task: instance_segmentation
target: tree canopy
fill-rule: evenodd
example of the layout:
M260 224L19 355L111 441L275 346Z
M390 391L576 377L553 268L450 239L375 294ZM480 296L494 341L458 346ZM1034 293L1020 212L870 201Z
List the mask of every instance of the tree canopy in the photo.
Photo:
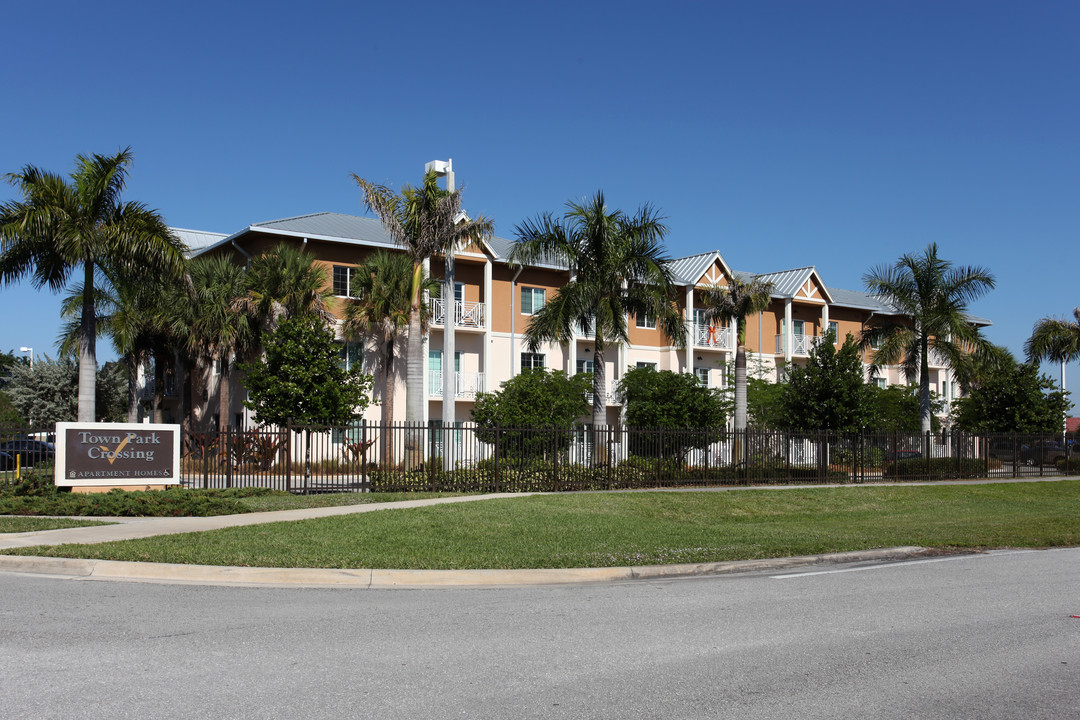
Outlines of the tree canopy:
M830 342L819 342L812 348L808 362L805 366L790 365L781 400L784 419L788 428L801 431L813 431L822 430L839 433L860 432L872 423L869 401L869 391L865 381L859 346L849 334L839 350Z
M698 430L723 428L726 423L730 404L719 389L703 386L694 375L644 367L628 370L618 384L618 390L624 401L626 422L629 427L629 453L641 456L683 457L690 448L704 448L717 437ZM659 432L660 428L681 430L666 434Z
M317 317L297 316L280 321L275 331L266 338L264 358L240 366L245 373L244 383L250 395L244 406L255 412L255 420L260 424L284 425L289 421L295 424L311 424L322 423L343 424L364 411L370 400L371 376L363 374L359 368L345 369L340 362L339 347L332 334Z
M974 433L1053 433L1062 431L1065 413L1069 407L1068 394L1056 388L1056 384L1049 376L1040 374L1036 365L1028 363L1020 364L1013 362L1002 365L984 376L979 384L971 388L967 397L954 401L954 421L958 429Z

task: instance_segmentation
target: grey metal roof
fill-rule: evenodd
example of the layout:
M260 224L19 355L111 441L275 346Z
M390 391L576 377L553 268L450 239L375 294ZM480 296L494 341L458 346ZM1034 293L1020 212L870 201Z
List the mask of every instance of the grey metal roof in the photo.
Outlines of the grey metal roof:
M675 277L677 285L695 285L702 276L720 255L718 250L674 259L670 264L670 268Z
M201 251L216 244L227 237L227 234L178 228L169 228L187 247L187 254L190 256L196 255Z
M260 231L277 232L312 238L324 238L339 241L352 241L356 243L395 246L395 242L385 231L380 221L375 219L337 213L324 212L251 224L250 231Z

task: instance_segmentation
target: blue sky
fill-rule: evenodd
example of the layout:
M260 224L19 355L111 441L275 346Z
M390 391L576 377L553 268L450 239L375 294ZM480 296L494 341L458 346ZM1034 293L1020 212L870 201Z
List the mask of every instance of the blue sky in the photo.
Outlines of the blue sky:
M494 218L498 235L512 237L515 224L603 188L611 205L629 210L649 202L666 214L672 256L718 249L735 270L762 272L813 264L831 286L860 290L865 271L936 241L947 259L989 268L999 287L972 309L995 322L988 336L1018 353L1037 318L1068 315L1080 302L1079 275L1080 103L1080 3L1070 2L859 2L333 3L181 3L18 3L5 11L5 110L0 116L0 173L31 165L68 173L76 153L111 153L130 144L136 154L126 198L147 202L174 226L231 233L254 222L320 211L362 213L361 196L349 173L394 186L419 181L425 161L452 157L468 211ZM55 355L59 300L24 284L0 288L0 351L28 345ZM0 184L0 201L14 198L12 187Z

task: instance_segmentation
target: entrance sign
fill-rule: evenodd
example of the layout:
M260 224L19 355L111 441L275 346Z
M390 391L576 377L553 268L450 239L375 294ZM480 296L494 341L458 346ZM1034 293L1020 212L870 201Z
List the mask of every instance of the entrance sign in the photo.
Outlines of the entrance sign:
M145 485L179 485L180 455L180 426L176 424L98 423L56 423L55 471L54 480L57 486L86 487L115 487Z

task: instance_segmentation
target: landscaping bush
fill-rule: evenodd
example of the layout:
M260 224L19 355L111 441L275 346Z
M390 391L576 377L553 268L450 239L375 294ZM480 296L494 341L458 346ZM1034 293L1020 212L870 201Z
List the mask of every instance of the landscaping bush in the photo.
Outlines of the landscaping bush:
M1074 457L1070 458L1057 460L1055 464L1059 472L1069 475L1073 475L1080 474L1080 457Z
M985 459L942 457L944 458L922 458L904 459L887 463L884 470L884 475L888 478L903 479L909 477L913 479L953 479L987 477L989 466Z
M48 492L38 495L0 494L0 514L21 515L102 516L145 517L194 516L198 517L251 512L237 498L267 495L281 493L265 488L240 488L216 490L189 490L175 488L161 491L132 491L112 490L106 493L91 494Z

